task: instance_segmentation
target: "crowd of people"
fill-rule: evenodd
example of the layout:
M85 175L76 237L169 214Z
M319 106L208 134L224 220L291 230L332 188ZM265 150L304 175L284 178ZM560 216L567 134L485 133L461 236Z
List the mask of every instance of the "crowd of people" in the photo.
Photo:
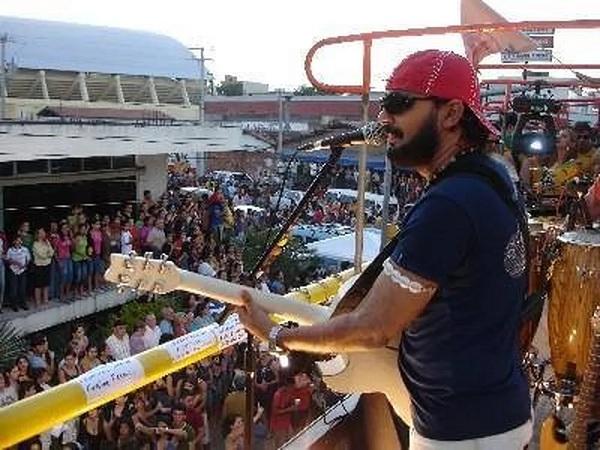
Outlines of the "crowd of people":
M189 366L128 395L119 398L102 408L93 410L80 417L57 426L19 445L19 450L42 449L128 449L197 449L222 448L226 450L240 450L243 444L243 417L245 409L245 375L241 370L240 347L225 349L220 355ZM73 327L70 340L62 356L50 348L47 337L39 333L32 337L29 351L18 358L13 366L0 374L0 408L73 379L97 366L128 357L211 323L214 319L207 308L207 302L199 302L191 295L187 303L195 312L177 314L170 306L163 308L160 322L150 313L128 333L124 323L118 320L113 324L113 333L98 344L87 337L85 327L79 323ZM266 351L260 353L256 374L257 410L255 417L255 448L262 449L278 446L305 425L315 410L311 381L305 372L292 372L280 367L278 360ZM188 315L192 320L177 320Z
M260 196L253 187L203 180L211 189L210 194L195 196L178 188L190 182L189 170L169 174L169 191L155 201L147 191L135 218L133 205L126 204L113 216L88 215L79 207L75 207L69 216L60 222L51 222L48 231L38 227L34 240L27 221L20 225L6 253L10 305L15 309L26 308L31 298L33 307L43 306L53 299L60 301L73 301L95 290L108 288L101 277L111 252L151 252L157 257L164 253L181 268L239 283L243 272L242 250L247 231L264 228L269 215L235 210L235 204L260 204ZM226 449L239 449L243 438L242 407L243 374L235 375L241 366L236 348L160 380L148 387L120 399L99 410L92 411L21 444L20 448L151 449L210 448L211 443L224 441ZM158 319L152 313L140 318L129 330L121 319L114 322L111 334L97 341L87 338L84 325L75 325L68 344L64 351L57 351L43 334L32 335L28 352L19 357L13 366L5 368L0 379L0 407L69 381L101 364L125 358L213 323L219 305L210 300L189 295L180 311L165 306ZM286 372L279 367L278 361L265 352L260 357L256 380L259 405L255 425L257 449L279 444L305 424L314 408L313 393L307 374ZM260 279L258 287L282 294L289 288L281 272L273 272Z

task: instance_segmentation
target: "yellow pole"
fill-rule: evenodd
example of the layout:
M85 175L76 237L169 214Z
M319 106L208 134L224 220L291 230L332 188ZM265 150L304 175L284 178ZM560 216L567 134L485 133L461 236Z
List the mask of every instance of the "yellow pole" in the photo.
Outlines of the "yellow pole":
M236 314L231 316L222 326L210 326L186 335L124 360L100 366L70 381L0 409L0 448L10 447L66 421L70 420L167 375L206 358L220 353L224 348L241 340L240 329ZM290 297L314 303L322 303L335 294L343 282L351 277L355 271L350 269L285 295Z
M79 416L108 402L135 390L162 377L203 359L219 353L223 348L236 342L223 342L217 338L215 330L223 328L214 326L202 329L124 360L100 366L68 382L0 409L0 448L6 448L48 430L54 426Z

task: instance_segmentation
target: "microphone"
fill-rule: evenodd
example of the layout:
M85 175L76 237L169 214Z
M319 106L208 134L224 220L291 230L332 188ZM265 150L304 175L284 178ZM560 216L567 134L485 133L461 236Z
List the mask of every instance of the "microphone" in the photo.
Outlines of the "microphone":
M360 128L316 141L304 144L298 147L297 150L312 151L334 147L347 147L355 145L366 144L370 146L380 146L384 144L386 140L387 126L374 122L370 122Z

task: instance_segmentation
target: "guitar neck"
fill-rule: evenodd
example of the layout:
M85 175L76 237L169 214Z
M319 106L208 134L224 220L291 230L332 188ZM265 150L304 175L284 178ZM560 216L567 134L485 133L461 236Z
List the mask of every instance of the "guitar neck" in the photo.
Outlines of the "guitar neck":
M180 282L177 289L212 298L228 304L241 305L241 295L243 291L248 291L257 304L271 314L276 314L287 320L293 321L303 325L309 325L327 320L331 315L330 308L307 303L280 295L261 291L256 289L232 283L219 279L205 276L183 270L178 270L180 277Z

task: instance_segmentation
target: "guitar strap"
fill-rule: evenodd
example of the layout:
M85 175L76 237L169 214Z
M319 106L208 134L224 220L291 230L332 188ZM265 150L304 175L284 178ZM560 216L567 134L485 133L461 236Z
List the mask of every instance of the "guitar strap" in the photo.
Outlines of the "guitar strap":
M525 207L517 190L511 187L496 170L482 163L480 159L474 160L468 156L460 158L443 172L434 182L434 184L450 176L461 175L473 175L485 181L508 207L517 220L524 240L526 255L526 278L528 284L530 259L529 232ZM398 241L402 231L399 231L390 241L378 255L361 274L353 285L340 300L333 313L332 317L353 311L362 301L381 272L384 262L392 253ZM535 293L525 299L521 316L521 323L533 322L535 329L541 317L543 306L543 296ZM529 291L526 286L525 292Z

